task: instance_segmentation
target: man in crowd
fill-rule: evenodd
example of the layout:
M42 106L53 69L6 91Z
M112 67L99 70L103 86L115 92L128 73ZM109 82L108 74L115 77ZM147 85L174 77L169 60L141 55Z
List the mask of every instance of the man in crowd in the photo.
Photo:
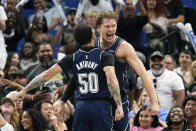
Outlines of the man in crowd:
M174 72L165 69L165 64L164 57L162 53L158 51L156 51L152 53L150 57L150 70L148 70L148 74L152 80L153 80L155 89L159 99L160 105L161 107L166 109L169 111L174 105L181 106L185 96L185 92L183 82L181 77ZM138 80L137 85L139 89L141 89L143 88L143 84L140 77Z

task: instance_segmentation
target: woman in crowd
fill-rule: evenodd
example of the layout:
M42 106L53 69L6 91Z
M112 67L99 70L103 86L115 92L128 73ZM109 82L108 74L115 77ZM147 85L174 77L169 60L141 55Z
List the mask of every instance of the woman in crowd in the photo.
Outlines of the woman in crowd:
M196 127L196 96L194 95L189 95L191 96L187 96L184 101L183 104L183 108L185 111L190 122L190 126L192 127Z
M43 16L35 16L32 23L27 31L25 38L25 41L30 41L34 43L36 47L38 45L42 42L48 42L53 45L54 43L53 38L51 34L48 34L48 30L46 18Z
M195 131L195 128L193 128L189 127L189 121L187 116L185 112L182 107L176 106L172 108L169 113L167 119L167 123L168 127L163 129L163 131L190 131L188 130L192 131Z
M35 109L27 109L25 110L21 113L18 127L18 131L44 131L48 129L48 125L45 119L41 113Z
M191 93L193 89L196 89L196 60L195 60L191 63L190 70L190 81L189 86L189 90Z
M32 65L37 64L38 62L36 54L36 50L35 46L32 42L28 41L26 41L22 47L21 51L20 52L21 59L20 63L21 69L25 71L26 69Z
M12 66L16 66L19 67L20 63L20 57L18 53L17 52L13 52L9 54L7 58L5 69L5 72L10 66L14 65Z
M164 52L164 48L163 43L160 42L159 39L162 36L167 32L168 22L167 18L165 16L165 11L161 0L144 0L144 6L147 11L148 16L149 20L149 22L144 26L144 30L147 34L147 48L148 46L150 50L157 50L157 49L162 51L163 52Z
M139 110L134 119L133 125L130 126L130 131L145 131L143 130L148 131L160 131L164 128L162 128L157 115L152 116L148 113L147 108L149 106L144 105L146 106L144 106Z
M54 102L56 103L53 104L54 109L54 113L57 118L59 126L62 130L67 130L68 129L66 124L65 123L66 116L67 118L68 116L69 110L65 110L67 109L66 106L66 104L64 107L60 106L60 101L58 100Z
M133 103L133 109L134 110L130 111L129 115L130 123L132 123L134 118L135 114L137 114L138 110L143 106L146 104L146 105L149 104L150 104L149 97L146 90L144 89L143 89L140 95L138 102L138 105L134 100ZM165 126L164 122L166 121L166 118L168 114L168 110L164 109L165 108L160 108L160 113L159 111L158 117L160 121L161 125L162 123L164 127Z

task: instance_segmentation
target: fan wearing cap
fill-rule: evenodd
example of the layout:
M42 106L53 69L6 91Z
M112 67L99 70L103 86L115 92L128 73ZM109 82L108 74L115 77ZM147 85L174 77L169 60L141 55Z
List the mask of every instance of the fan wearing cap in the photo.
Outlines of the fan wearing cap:
M16 131L17 127L19 118L19 115L16 109L14 102L9 98L4 97L1 101L1 108L2 114L1 114L4 120L10 124L12 124L8 126L11 128L15 127L14 128L13 130L15 129ZM11 131L10 129L9 131Z
M167 70L165 67L164 55L160 52L158 51L156 51L152 53L150 57L150 61L149 66L150 66L150 70L148 70L148 74L152 80L156 89L156 92L158 96L160 103L161 108L166 108L164 109L170 110L174 105L181 106L184 98L185 96L184 86L181 77L174 72ZM137 83L138 88L141 89L143 88L143 85L141 79L142 78L138 78Z

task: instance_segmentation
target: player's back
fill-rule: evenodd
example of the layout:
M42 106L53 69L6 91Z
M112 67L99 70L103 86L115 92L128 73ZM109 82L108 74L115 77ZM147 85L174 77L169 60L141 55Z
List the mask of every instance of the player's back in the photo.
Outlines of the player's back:
M103 65L101 61L101 55L103 52L104 51L98 48L95 48L91 47L93 48L87 51L82 49L80 49L74 53L73 73L74 75L76 87L76 98L77 100L96 99L106 99L111 98L107 85L107 81L106 76L103 70Z

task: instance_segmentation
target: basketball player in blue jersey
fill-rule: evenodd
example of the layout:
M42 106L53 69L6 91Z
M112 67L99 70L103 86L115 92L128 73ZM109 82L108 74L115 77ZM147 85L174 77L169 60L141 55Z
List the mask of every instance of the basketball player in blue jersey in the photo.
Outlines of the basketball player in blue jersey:
M113 55L107 52L95 47L95 42L94 36L90 27L86 24L79 24L74 31L74 35L75 39L80 45L80 49L76 51L73 55L69 55L65 57L59 62L53 66L48 70L36 77L20 92L19 96L24 97L25 94L32 89L35 88L49 80L53 76L58 73L65 71L67 68L72 67L74 76L77 104L76 102L74 117L73 125L74 131L111 131L113 123L112 108L112 96L117 106L114 120L118 121L125 116L124 115L122 107L122 103L120 94L119 85L115 72L114 65L115 60Z
M128 64L134 69L137 74L141 77L143 84L147 91L149 95L151 103L149 107L148 108L149 113L152 115L157 114L159 111L158 99L152 82L150 78L147 74L146 70L139 58L138 58L134 49L131 44L127 42L121 38L115 35L116 34L117 24L117 17L115 13L111 11L106 11L108 12L101 12L98 16L96 23L97 28L100 33L100 37L96 39L96 46L111 53L115 56L115 69L117 78L119 83L122 102L123 104L124 118L119 121L114 122L114 127L115 131L124 131L128 130L128 119L129 105L127 91L125 84L126 75L126 71ZM117 109L116 108L115 104L113 104L113 110Z

